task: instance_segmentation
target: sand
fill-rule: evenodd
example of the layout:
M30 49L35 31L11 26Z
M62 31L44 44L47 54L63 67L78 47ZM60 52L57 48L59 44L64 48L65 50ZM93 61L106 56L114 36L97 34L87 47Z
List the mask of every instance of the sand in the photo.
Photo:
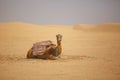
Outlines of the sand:
M28 24L20 22L13 22L9 23L0 23L0 80L120 80L120 34L119 27L116 28L118 29L114 29L114 27L111 28L110 29L108 25L103 25L100 29L102 30L98 31L97 27L95 27L96 29L90 30L88 29L89 25L84 25L88 31L84 31L80 26L77 26L77 28L73 26L69 26L45 25L40 25ZM31 59L26 59L26 55L28 50L32 47L33 43L45 40L51 40L55 43L56 43L56 39L55 35L59 33L63 35L62 46L63 47L62 58L57 60L51 60ZM109 25L114 26L114 24L109 24ZM105 27L105 31L100 31L104 30ZM120 26L119 23L118 26Z

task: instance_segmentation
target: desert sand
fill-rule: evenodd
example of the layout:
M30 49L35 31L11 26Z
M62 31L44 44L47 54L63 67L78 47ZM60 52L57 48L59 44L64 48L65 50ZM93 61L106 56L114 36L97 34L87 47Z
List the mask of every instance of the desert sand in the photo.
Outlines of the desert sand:
M119 23L115 24L101 24L95 25L81 24L73 26L66 26L62 25L56 26L58 25L38 25L30 24L19 22L12 22L8 23L0 23L0 80L120 80L120 25ZM28 50L32 47L33 43L45 40L51 40L55 43L56 43L56 39L55 35L59 33L63 35L62 45L63 49L63 50L61 59L55 60L51 60L31 59L26 59L26 55ZM100 26L98 27L95 26Z

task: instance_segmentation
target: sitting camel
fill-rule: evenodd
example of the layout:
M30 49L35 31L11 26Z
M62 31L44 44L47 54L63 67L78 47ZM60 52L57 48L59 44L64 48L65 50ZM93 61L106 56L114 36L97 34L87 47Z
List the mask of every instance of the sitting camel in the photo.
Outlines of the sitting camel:
M50 59L54 60L58 58L60 58L62 50L61 42L62 38L62 35L58 34L57 36L56 34L57 42L57 47L56 45L51 42L53 41L45 41L39 42L34 44L32 48L28 51L27 56L27 58L35 58L46 59Z

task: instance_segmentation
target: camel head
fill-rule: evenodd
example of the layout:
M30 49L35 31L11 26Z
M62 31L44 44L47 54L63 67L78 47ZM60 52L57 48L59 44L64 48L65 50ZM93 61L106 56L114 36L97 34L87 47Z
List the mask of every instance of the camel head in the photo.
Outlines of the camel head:
M62 35L60 34L58 34L56 35L57 41L61 41L62 39Z

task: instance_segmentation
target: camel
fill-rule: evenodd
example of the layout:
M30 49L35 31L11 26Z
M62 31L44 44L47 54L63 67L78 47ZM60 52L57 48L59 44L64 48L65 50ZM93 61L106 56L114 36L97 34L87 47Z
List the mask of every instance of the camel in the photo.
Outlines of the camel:
M31 49L29 49L29 51L27 52L27 57L29 60L30 58L39 58L39 59L51 59L51 60L56 60L56 59L61 57L61 52L62 52L62 46L61 47L62 35L61 34L58 34L56 35L56 39L57 39L57 46L55 44L52 43L52 41L49 40L49 41L42 41L42 42L38 42L39 43L33 44L33 47ZM35 51L34 51L35 49L33 49L36 45L41 45L42 44L46 45L46 46L43 46L42 48L36 48L36 50L38 53L37 55L34 55L34 53ZM40 53L40 51L42 51L42 50L40 50L40 51L38 49L44 49L45 48L45 50L43 52ZM47 42L47 45L46 45ZM38 46L41 47L41 46ZM39 52L38 51L39 51ZM40 54L39 53L40 53Z

